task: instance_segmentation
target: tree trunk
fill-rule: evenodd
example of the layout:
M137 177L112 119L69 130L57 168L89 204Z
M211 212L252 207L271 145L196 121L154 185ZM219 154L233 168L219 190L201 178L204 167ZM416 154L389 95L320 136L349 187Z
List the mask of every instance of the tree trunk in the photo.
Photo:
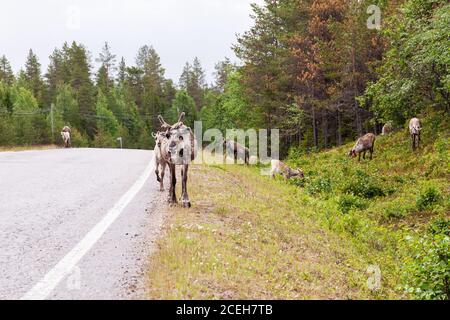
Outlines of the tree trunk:
M318 148L318 137L317 122L315 108L313 105L312 110L312 122L313 128L314 144L315 148Z
M341 146L342 144L342 131L341 114L339 110L337 110L337 140L338 146Z
M327 148L328 146L328 125L327 112L324 108L322 111L322 124L323 138L324 148Z
M361 137L363 134L362 122L361 115L359 108L356 102L355 103L355 113L356 117L355 117L357 132L359 137Z

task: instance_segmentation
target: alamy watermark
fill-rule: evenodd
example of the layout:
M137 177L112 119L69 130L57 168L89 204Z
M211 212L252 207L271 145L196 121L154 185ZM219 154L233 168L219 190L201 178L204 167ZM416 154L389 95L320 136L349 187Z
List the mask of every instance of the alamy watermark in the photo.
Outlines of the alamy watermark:
M381 288L381 284L382 276L380 267L377 265L372 265L368 267L367 272L368 276L367 285L370 290L375 291L379 291Z
M367 9L367 14L371 16L367 19L367 28L371 30L381 30L381 10L379 6L375 5L369 5Z
M71 30L81 29L81 11L79 6L75 5L71 5L67 7L66 12L66 27Z

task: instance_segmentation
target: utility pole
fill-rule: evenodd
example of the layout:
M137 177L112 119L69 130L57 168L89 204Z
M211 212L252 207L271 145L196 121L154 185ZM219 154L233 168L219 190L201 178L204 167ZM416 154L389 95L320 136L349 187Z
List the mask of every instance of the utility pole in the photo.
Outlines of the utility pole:
M52 140L54 141L55 136L54 135L54 115L53 113L54 105L52 102L50 109L51 126Z

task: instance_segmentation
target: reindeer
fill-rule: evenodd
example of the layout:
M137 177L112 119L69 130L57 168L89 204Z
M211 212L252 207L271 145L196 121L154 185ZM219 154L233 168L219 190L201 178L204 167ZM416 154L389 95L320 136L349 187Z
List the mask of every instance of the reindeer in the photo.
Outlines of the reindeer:
M370 152L370 160L374 159L373 158L374 146L376 138L375 134L369 133L359 139L358 140L355 145L350 151L348 154L349 157L356 157L358 154L358 161L361 161L361 154L363 154L363 159L365 160L367 150L368 151Z
M274 178L276 174L281 174L287 180L293 177L297 177L304 178L304 174L302 170L297 168L296 170L292 169L284 163L278 160L273 160L271 161L271 165L270 178Z
M66 126L64 126L61 132L61 136L64 142L64 147L66 148L70 148L71 146L71 138L70 133L71 135L71 131L70 127Z
M382 129L382 135L384 136L388 135L392 133L393 129L392 123L389 122L385 124Z
M161 144L161 155L163 160L168 164L171 178L168 202L172 205L177 204L176 191L175 189L177 180L176 177L176 166L181 166L182 186L182 193L180 201L183 207L191 207L191 203L187 191L187 185L189 164L197 157L197 142L191 128L187 127L183 122L185 117L185 112L181 113L177 123L170 125L166 123L161 115L158 116L162 130L164 130L165 137Z
M167 163L162 156L162 149L161 151L162 145L166 140L166 136L165 133L157 132L156 134L152 132L152 137L154 138L156 143L154 151L155 171L157 179L157 180L160 184L160 191L164 191L164 179ZM159 170L161 167L161 176Z
M412 140L412 148L414 152L419 147L421 139L421 131L422 129L420 120L418 118L414 118L410 120L409 127L410 132Z
M250 152L248 148L245 147L234 141L228 140L224 140L223 144L225 149L224 159L224 163L226 163L226 157L228 154L233 155L233 158L236 162L236 160L240 159L244 160L245 164L249 165Z

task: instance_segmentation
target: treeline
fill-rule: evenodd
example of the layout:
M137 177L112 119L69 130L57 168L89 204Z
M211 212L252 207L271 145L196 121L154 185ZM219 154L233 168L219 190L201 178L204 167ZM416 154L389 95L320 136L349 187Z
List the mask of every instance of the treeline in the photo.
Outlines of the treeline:
M74 146L118 147L117 137L122 137L126 148L153 148L154 142L150 133L159 129L157 115L162 114L170 121L175 121L179 112L186 111L189 122L193 122L197 117L210 91L221 90L214 86L208 86L205 79L205 72L197 58L185 66L178 86L165 77L165 71L160 62L160 57L152 47L144 46L139 49L134 65L127 65L123 58L118 62L107 42L96 60L99 64L98 70L93 71L91 56L87 48L78 43L74 42L70 45L66 43L60 48L55 49L49 58L50 62L46 72L42 73L40 63L36 55L30 49L24 68L15 76L9 62L5 56L0 57L0 145L27 145L57 143L61 142L59 132L64 125L69 125L72 129L72 138ZM218 68L217 74L221 73Z
M157 115L162 114L170 121L175 121L178 112L186 111L189 126L197 119L203 121L203 128L280 129L283 155L291 148L316 149L340 145L367 132L380 133L382 124L390 122L399 127L409 118L434 110L442 110L448 115L450 96L450 6L446 0L366 0L352 1L330 0L266 0L262 6L253 5L254 26L239 37L233 49L242 62L238 67L227 58L216 65L215 84L207 85L204 71L198 59L186 64L178 84L167 78L156 51L147 45L139 49L134 65L127 65L123 58L117 62L107 43L96 60L101 65L94 73L89 52L79 43L65 44L51 54L48 70L43 76L37 56L30 50L24 69L15 77L6 58L0 57L0 144L38 144L55 142L57 138L51 129L52 118L56 132L65 124L74 128L74 144L80 146L117 146L116 137L122 136L128 148L153 148L151 132L158 129ZM381 10L381 27L373 28L377 13L373 6Z
M325 148L344 143L368 132L380 133L383 124L389 121L401 127L409 117L422 113L429 108L448 111L449 102L450 30L450 6L446 0L366 1L316 0L266 0L263 6L253 5L254 26L239 37L234 49L243 64L227 81L224 92L215 103L204 110L203 116L212 128L243 127L280 128L285 153L290 146L304 149ZM377 18L373 5L381 9L381 28L369 28Z

